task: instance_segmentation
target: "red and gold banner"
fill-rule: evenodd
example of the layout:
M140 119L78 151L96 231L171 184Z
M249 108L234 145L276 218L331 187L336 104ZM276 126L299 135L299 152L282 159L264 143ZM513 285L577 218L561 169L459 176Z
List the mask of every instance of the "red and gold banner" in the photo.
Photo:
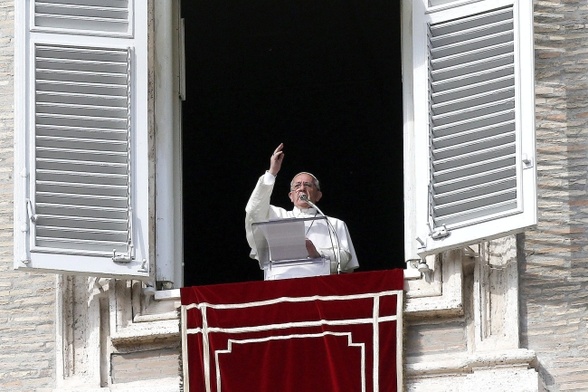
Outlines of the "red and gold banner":
M184 382L184 390L191 392L216 392L227 391L240 392L363 391L402 391L402 338L403 270L390 270L282 280L192 287L181 288Z

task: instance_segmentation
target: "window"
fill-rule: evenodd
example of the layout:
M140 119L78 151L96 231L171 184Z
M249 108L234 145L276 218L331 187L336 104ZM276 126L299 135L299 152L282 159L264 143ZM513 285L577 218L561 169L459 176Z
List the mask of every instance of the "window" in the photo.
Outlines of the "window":
M405 3L408 9L412 3L411 53L406 53L403 65L409 88L405 92L406 109L405 120L406 155L410 161L411 172L405 175L406 198L413 205L406 209L405 250L408 259L420 257L484 239L490 239L523 229L536 223L534 144L534 104L532 17L531 3L527 1L442 1L430 6L426 0ZM409 22L405 19L405 32ZM422 117L416 113L429 113ZM405 8L405 16L411 17Z
M250 259L244 228L245 205L258 177L266 170L270 154L281 141L285 143L286 160L278 177L272 198L274 205L291 208L288 192L290 179L299 171L312 171L321 181L323 192L320 207L325 213L342 219L347 223L357 252L361 271L403 267L402 170L402 96L400 62L400 3L387 0L344 0L308 2L301 0L254 0L236 3L232 0L182 1L183 16L186 22L186 100L183 105L184 217L185 283L189 285L264 279L257 261Z
M149 70L158 84L167 74L159 68L148 70L148 2L128 0L101 2L93 0L71 0L67 2L33 1L15 3L17 27L16 55L15 218L15 267L152 279L157 269L158 280L170 280L179 288L176 264L180 264L181 232L177 217L183 214L177 193L180 174L178 136L165 130L179 130L177 106L160 115L163 88L148 102ZM514 0L437 1L431 6L424 0L403 2L403 96L404 116L405 259L411 259L510 233L536 224L535 197L532 16L531 2ZM149 124L149 104L155 104L154 124ZM345 136L332 130L330 141ZM243 185L244 194L243 206L250 189ZM259 87L254 72L249 82ZM211 137L223 138L223 133L211 132ZM389 69L386 61L377 71ZM174 60L182 54L170 51ZM200 184L215 183L198 178ZM164 86L176 83L166 79ZM247 64L255 72L256 64ZM157 159L157 176L153 168Z

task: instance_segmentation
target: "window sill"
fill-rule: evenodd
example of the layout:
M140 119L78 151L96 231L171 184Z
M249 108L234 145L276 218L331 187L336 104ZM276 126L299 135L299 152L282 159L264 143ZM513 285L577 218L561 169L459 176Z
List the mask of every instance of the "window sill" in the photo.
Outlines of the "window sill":
M426 259L430 272L422 274L412 267L408 268L405 273L405 280L404 284L406 295L406 301L405 314L409 317L452 316L463 315L462 280L463 280L462 263L464 255L462 250L446 251L439 257L431 256Z
M463 314L462 288L462 259L464 255L461 249L444 253L443 262L434 256L427 259L427 263L431 271L424 275L414 268L409 267L404 272L405 289L407 298L405 312L408 316L428 316L432 314L457 315ZM179 308L180 294L180 289L154 291L153 295L154 303L142 314L134 318L134 322L154 322L168 320L177 320L179 316L175 309ZM153 312L156 304L166 304L169 309L172 300L174 304L174 310L161 313Z
M180 294L180 290L167 290L156 292L144 290L143 295L145 299L145 307L135 313L132 319L122 325L117 325L111 336L112 343L116 346L120 346L166 340L180 340L180 334L179 318ZM141 308L138 305L135 309Z

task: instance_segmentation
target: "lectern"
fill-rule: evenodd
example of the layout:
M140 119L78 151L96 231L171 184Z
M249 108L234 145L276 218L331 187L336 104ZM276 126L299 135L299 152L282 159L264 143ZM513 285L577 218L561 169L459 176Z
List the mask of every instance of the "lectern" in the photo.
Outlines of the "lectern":
M306 233L313 224L328 227L325 216L307 218L291 218L252 223L252 229L260 267L264 272L264 280L271 280L326 275L330 275L330 260L326 258L309 258L306 246Z

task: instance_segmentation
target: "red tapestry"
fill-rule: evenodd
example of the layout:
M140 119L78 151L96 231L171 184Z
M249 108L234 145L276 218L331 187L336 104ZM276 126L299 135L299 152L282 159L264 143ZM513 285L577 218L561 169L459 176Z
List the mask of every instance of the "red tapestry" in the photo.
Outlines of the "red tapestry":
M403 270L390 270L304 278L181 288L184 379L184 390L191 392L276 392L335 391L341 392L402 391L402 338Z

